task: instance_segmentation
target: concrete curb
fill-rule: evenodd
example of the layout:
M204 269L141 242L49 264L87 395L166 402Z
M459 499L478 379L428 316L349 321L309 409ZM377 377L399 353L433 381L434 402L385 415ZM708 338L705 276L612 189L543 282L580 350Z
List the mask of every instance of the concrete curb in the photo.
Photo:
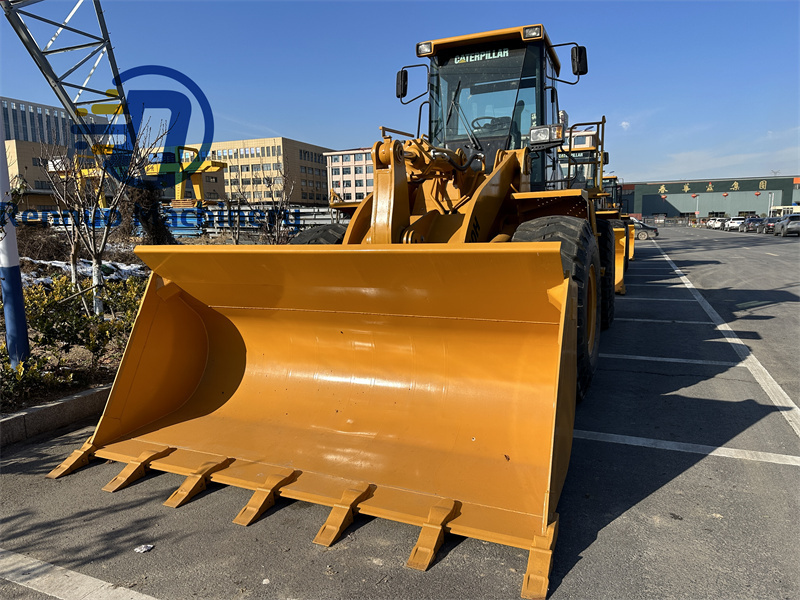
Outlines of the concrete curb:
M104 408L111 386L107 385L101 387L90 389L44 405L34 407L3 417L0 421L0 447L4 447L10 444L26 440L33 437L71 424L77 421L94 416L99 416Z

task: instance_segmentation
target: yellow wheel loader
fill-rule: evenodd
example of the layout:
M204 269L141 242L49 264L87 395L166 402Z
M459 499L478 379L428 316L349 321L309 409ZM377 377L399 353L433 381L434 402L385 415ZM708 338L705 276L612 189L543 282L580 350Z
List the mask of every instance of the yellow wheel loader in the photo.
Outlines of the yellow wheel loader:
M359 512L421 527L406 566L423 571L430 566L446 532L522 548L530 553L521 596L545 598L558 524L556 508L569 462L576 399L585 395L597 362L601 321L600 262L593 205L584 189L568 189L556 173L566 123L559 119L556 90L561 64L542 26L536 25L418 43L417 56L428 59L429 134L399 141L388 128L372 149L375 191L358 206L348 226L332 225L303 232L288 246L138 247L136 253L154 270L102 418L88 441L49 475L58 478L98 458L124 462L124 468L104 489L118 491L151 470L178 473L187 479L164 503L178 508L212 481L253 490L253 496L233 521L244 526L256 521L279 495L332 507L314 542L331 546ZM586 74L585 48L572 45L573 74ZM398 97L407 96L408 69L398 73Z
M624 292L623 269L622 257L624 249L620 247L624 234L602 209L604 192L602 185L603 169L608 160L608 155L603 150L605 116L601 121L572 124L567 131L565 141L558 154L560 174L568 189L585 189L590 203L596 209L589 218L593 218L592 227L596 230L601 262L601 328L606 329L612 324L615 313L615 293Z
M608 153L604 151L605 116L599 121L576 123L569 128L566 139L559 156L561 168L569 187L585 189L596 210L598 239L601 249L601 259L605 273L602 284L602 291L604 296L603 311L603 328L608 327L614 319L614 294L626 294L624 274L628 267L629 245L632 230L620 216L619 205L614 203L606 186L606 177L603 172L604 167L608 162Z
M627 211L622 205L622 185L616 175L603 175L603 190L605 198L605 203L604 210L611 212L615 215L613 218L619 219L625 226L628 238L627 243L627 259L624 265L626 271L628 267L628 262L634 260L635 233L635 229Z

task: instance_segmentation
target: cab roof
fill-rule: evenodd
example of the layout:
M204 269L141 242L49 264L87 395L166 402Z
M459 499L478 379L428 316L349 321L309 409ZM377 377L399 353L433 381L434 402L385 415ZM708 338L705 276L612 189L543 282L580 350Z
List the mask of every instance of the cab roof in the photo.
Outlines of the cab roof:
M560 73L561 64L543 25L537 24L511 28L494 30L490 31L428 41L417 44L417 56L433 56L446 49L467 47L482 43L508 40L513 41L520 41L528 43L543 39L557 77ZM418 50L421 45L426 43L430 44L430 51L422 53ZM539 35L531 36L530 33L539 27ZM529 34L526 38L525 33Z

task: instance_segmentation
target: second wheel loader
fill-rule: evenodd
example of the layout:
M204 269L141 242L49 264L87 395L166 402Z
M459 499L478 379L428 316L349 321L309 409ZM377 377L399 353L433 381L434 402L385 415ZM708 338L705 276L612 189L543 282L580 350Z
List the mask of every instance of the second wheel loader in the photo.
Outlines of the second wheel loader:
M562 66L542 24L419 43L416 55L428 59L429 134L400 141L387 128L373 147L374 192L359 205L348 224L303 232L291 246L139 247L136 253L154 270L103 415L92 437L49 475L64 476L96 457L126 463L104 490L118 491L153 469L187 477L164 504L178 508L212 481L253 490L252 498L233 521L250 525L282 495L332 507L314 542L332 545L360 512L422 527L406 566L423 571L431 564L446 532L522 548L530 553L521 596L545 598L558 526L557 506L569 462L576 399L585 395L597 364L601 321L601 262L592 203L583 189L568 189L558 177L558 153L567 126L555 90ZM579 77L587 72L585 48L573 46L572 72ZM398 74L398 96L407 96L407 68Z
M630 242L632 230L621 216L619 206L613 202L606 186L604 167L608 162L608 153L604 151L605 127L606 120L604 116L600 121L576 123L569 128L566 141L560 152L560 162L564 176L569 187L585 189L596 210L597 226L601 239L605 231L609 247L610 259L614 264L610 277L603 280L603 292L610 295L611 300L603 305L603 316L604 326L613 322L614 310L613 294L626 294L625 278L630 252Z

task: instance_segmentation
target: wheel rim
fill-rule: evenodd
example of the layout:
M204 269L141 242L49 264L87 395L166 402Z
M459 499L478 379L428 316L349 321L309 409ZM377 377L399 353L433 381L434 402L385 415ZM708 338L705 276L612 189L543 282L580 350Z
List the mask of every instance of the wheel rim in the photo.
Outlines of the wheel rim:
M587 346L590 355L595 345L597 322L597 310L598 304L597 275L593 264L589 270L589 274L587 296Z

